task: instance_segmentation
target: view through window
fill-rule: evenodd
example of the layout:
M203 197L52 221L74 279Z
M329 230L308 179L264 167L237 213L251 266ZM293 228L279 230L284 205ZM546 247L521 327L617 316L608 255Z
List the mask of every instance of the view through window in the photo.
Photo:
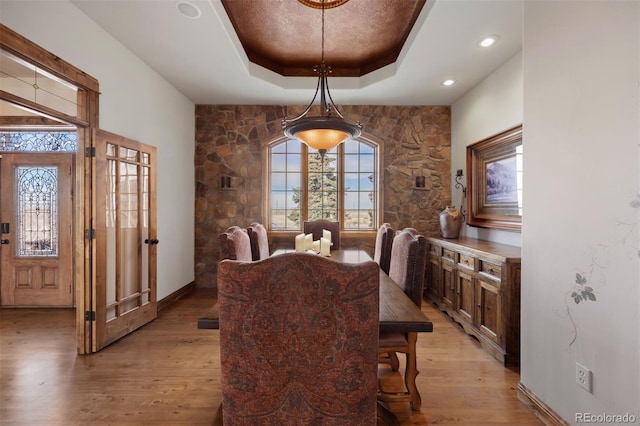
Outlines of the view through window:
M323 156L294 138L276 142L269 147L270 166L269 199L270 230L301 230L303 222L309 220L323 219L340 222L344 231L369 230L377 229L379 208L378 181L378 147L372 143L360 140L349 140L329 151Z

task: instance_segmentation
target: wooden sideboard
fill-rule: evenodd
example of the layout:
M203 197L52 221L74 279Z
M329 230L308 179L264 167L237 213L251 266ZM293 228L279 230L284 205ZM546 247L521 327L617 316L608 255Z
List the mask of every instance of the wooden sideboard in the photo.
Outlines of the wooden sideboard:
M429 237L428 242L425 288L425 297L462 326L467 333L477 338L484 349L505 365L519 365L520 357L520 297L521 251L519 247L510 246L469 238L448 239Z

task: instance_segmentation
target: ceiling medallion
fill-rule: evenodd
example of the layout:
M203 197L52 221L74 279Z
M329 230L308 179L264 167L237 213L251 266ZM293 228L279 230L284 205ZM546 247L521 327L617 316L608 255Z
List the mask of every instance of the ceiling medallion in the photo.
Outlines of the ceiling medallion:
M298 0L299 2L308 7L316 9L323 9L323 0ZM350 0L324 0L324 9L328 9L338 7Z

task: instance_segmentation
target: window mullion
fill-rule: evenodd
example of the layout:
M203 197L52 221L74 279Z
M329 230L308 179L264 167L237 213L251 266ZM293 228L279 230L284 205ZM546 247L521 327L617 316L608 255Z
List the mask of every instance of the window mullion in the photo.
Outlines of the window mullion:
M301 165L302 169L301 184L302 199L301 206L301 217L300 224L301 230L303 222L308 220L309 215L308 210L308 204L309 200L308 191L309 180L308 171L308 148L306 144L302 144Z
M344 153L344 143L338 147L337 164L337 204L338 202L337 210L337 214L339 219L340 225L340 231L343 232L345 224L344 207L344 198L345 194L344 187L344 166L345 162Z

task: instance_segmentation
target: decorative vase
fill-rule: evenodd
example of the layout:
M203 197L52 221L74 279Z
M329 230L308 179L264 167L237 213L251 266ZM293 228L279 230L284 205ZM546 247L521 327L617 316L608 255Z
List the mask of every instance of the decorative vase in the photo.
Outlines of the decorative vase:
M440 213L439 217L442 234L444 238L449 238L454 239L459 237L459 236L463 221L463 215L453 206L446 206L444 210Z

